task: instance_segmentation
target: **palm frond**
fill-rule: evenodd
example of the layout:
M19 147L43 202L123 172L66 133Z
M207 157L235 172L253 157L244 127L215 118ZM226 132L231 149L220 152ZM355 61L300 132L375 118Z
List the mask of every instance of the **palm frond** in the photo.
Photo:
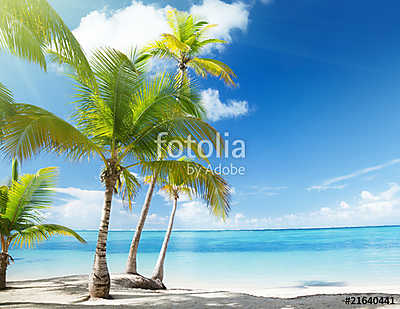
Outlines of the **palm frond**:
M162 41L166 47L170 50L175 54L181 52L189 52L190 50L190 46L181 41L171 34L164 33L162 36L163 40Z
M146 59L146 55L139 55L133 59L114 49L106 48L95 52L91 61L91 65L95 74L98 88L94 88L78 80L80 84L78 87L77 102L78 106L75 117L79 127L88 135L94 138L99 142L115 144L126 140L129 130L129 126L132 121L131 117L130 104L132 95L141 83L143 63Z
M227 85L235 86L235 82L233 80L236 76L230 67L220 61L213 59L205 58L201 58L195 57L187 64L194 69L196 73L203 77L207 77L207 74L211 74L213 76L218 77L223 80Z
M14 114L15 113L14 104L15 103L12 92L5 87L1 82L0 85L0 132L2 127L2 122L4 122L6 118Z
M200 164L195 162L183 160L160 160L154 161L142 162L141 167L143 174L149 174L158 175L157 179L162 183L179 187L189 187L194 196L204 199L212 212L215 216L225 219L230 209L230 193L231 191L228 184L221 176L206 168Z
M42 241L48 239L52 236L60 235L67 236L71 236L75 238L82 243L86 243L86 241L77 233L71 229L61 225L53 224L41 224L37 225L34 225L14 233L11 238L14 247L18 246L22 247L26 247L30 248L33 247Z
M132 210L132 203L137 193L141 186L139 181L138 181L137 177L126 168L122 167L120 178L120 179L117 183L117 190L122 200L128 202L129 209Z
M3 143L0 147L0 149L11 157L16 157L21 161L30 157L42 150L53 151L57 153L63 153L72 158L78 159L84 156L90 156L96 153L102 155L101 150L88 138L73 126L55 115L41 108L27 104L13 104L16 114L7 118L7 122L2 129L3 131L2 135Z
M145 47L144 47L142 52L147 53L153 57L174 59L179 62L179 53L175 53L175 52L169 49L163 40L157 40L155 41L150 43Z
M18 226L40 223L41 217L37 211L51 204L51 200L52 190L54 187L57 174L57 169L53 167L41 169L35 174L26 174L21 177L17 181L13 181L11 186L8 192L6 209L2 217L3 218L9 220L9 230L18 229Z
M0 47L7 49L13 54L34 63L38 63L42 68L46 69L46 61L45 56L49 47L51 48L76 69L78 73L83 79L92 80L93 76L90 70L89 65L81 46L58 14L49 4L46 0L2 0L0 3Z

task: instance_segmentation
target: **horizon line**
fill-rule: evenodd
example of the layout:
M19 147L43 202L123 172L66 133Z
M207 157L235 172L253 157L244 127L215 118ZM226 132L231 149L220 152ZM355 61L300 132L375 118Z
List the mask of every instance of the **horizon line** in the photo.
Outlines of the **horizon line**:
M244 229L176 229L172 232L212 232L235 231L279 231L302 230L318 230L341 229L345 229L368 228L373 228L396 227L400 227L400 224L393 225L376 225L354 226L343 226L321 227L309 227L287 228L256 228L252 229L248 228ZM134 232L136 229L109 229L110 232ZM165 229L144 229L143 232L165 232ZM98 229L74 229L77 231L94 232L98 232Z

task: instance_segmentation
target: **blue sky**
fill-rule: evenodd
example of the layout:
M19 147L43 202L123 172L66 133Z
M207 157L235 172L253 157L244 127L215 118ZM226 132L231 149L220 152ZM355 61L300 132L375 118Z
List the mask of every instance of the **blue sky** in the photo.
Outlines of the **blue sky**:
M222 132L229 132L231 141L237 137L246 141L246 158L242 160L222 160L223 166L232 163L246 167L246 175L227 177L234 189L231 217L225 224L212 219L201 201L182 201L177 216L177 228L259 228L398 224L400 220L400 162L399 143L400 87L400 23L398 19L400 4L396 1L322 1L313 0L233 1L210 0L190 1L158 1L58 0L50 2L73 30L86 50L106 44L120 49L143 44L147 39L167 31L163 15L167 5L194 12L219 25L214 35L231 42L222 49L209 50L208 55L222 60L232 67L237 75L238 88L230 88L214 78L198 81L213 125ZM60 167L59 197L53 209L48 211L48 219L78 228L97 228L102 204L102 187L99 181L100 165L98 161L72 163L51 154L44 154L24 163L23 172L31 172L41 167L55 165ZM25 63L7 54L0 54L0 80L13 91L17 100L42 106L65 118L71 113L73 89L71 81L63 75L64 68L51 66L46 74L35 65ZM117 200L113 207L112 228L133 228L143 199L142 191L132 214L126 212ZM152 204L147 228L157 229L165 227L170 207L162 196L157 195ZM9 172L9 162L2 160L0 166L3 171L0 179L6 179Z

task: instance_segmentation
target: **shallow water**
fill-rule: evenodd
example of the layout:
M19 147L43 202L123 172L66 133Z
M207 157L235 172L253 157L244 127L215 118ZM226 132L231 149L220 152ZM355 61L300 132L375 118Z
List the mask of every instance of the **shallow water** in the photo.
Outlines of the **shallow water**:
M231 231L174 231L169 245L165 269L165 281L168 286L221 288L228 286L235 288L261 288L307 286L386 285L398 285L400 281L400 226L390 227L346 228L334 229ZM12 249L10 253L16 262L9 267L8 276L10 280L16 279L45 277L89 273L91 268L97 235L96 231L79 231L88 242L86 246L69 237L58 237L43 243L34 249ZM108 264L111 272L123 272L126 260L133 231L112 231L109 236L108 251ZM157 258L164 234L159 231L144 231L140 245L138 261L140 274L150 275Z

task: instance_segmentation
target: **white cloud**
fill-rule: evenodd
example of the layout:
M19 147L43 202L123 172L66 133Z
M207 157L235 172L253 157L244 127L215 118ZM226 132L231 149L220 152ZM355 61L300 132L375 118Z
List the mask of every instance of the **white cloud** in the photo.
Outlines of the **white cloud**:
M104 191L100 190L85 190L72 187L66 188L57 188L58 197L59 204L47 209L45 214L47 222L62 224L75 229L97 229L100 223L101 214L103 206L104 196ZM135 205L132 212L116 196L113 200L110 221L110 229L135 229L139 212ZM164 217L157 214L149 214L146 225L154 228L165 225L168 219L168 215Z
M341 189L347 186L343 184L339 185L334 185L336 184L343 181L376 171L377 171L386 167L387 167L400 163L400 158L398 158L381 164L370 167L365 168L345 175L329 179L325 181L320 185L311 186L307 188L308 191L315 190L321 191L329 189Z
M158 38L162 33L169 32L169 27L166 20L165 13L170 8L169 6L161 7L151 4L144 4L140 1L132 1L130 6L117 10L108 10L107 8L93 11L81 19L79 26L73 32L86 51L89 52L96 48L106 46L113 47L126 52L133 47L142 47L150 41ZM211 33L217 37L231 41L231 31L235 29L245 31L247 27L249 12L246 6L240 2L235 2L230 4L217 0L206 0L200 5L193 5L189 12L200 15L211 23L217 23L218 27L213 28Z
M248 114L248 102L246 101L229 100L227 104L223 103L220 99L220 95L218 90L209 88L202 91L201 94L201 99L207 113L207 118L212 121L216 121L225 118L233 118L244 115Z
M343 200L337 206L329 207L322 207L318 210L309 212L296 213L292 213L277 217L250 217L240 213L232 214L225 223L217 219L211 218L208 211L203 203L193 202L182 205L180 211L178 207L177 217L179 213L179 222L178 227L182 227L203 229L207 228L224 229L230 228L236 229L277 228L321 227L333 227L348 226L398 224L400 217L400 197L397 195L400 190L400 185L392 183L387 190L375 195L367 191L362 191L359 200L353 206Z
M204 0L201 5L193 5L189 12L192 14L203 18L211 24L216 24L219 26L210 29L210 36L226 40L226 41L230 42L232 41L231 32L234 28L243 31L247 30L249 15L248 7L244 3L236 1L230 4L219 0Z
M329 207L324 206L317 210L309 212L291 213L276 217L252 217L239 212L232 212L229 218L225 222L212 216L205 203L199 200L187 201L179 201L174 228L181 229L242 229L275 228L322 227L397 224L400 220L400 186L396 183L390 183L388 189L376 194L363 190L354 205L342 200L338 205ZM58 188L57 192L62 195L60 205L52 207L46 210L47 222L62 224L77 229L97 229L100 222L101 211L103 206L103 190L84 190L71 187L69 188ZM135 229L139 210L135 209L133 213L124 208L120 200L114 199L112 208L110 224L111 229ZM147 219L145 229L164 229L167 225L169 216L156 213L150 213Z
M57 188L56 191L59 195L60 205L56 205L48 209L46 215L48 222L58 223L73 228L97 229L100 223L101 213L103 207L104 191L100 190L85 190L72 187L66 188ZM110 226L118 228L121 224L130 228L134 228L137 219L137 215L127 209L118 198L114 198L113 200L111 216L111 222Z
M96 48L106 46L113 47L120 50L126 51L137 46L142 47L148 42L157 38L169 28L165 18L165 8L158 8L154 5L145 5L141 2L137 1L133 1L131 5L120 10L112 11L106 9L93 11L81 19L80 24L73 32L86 51L91 51Z

